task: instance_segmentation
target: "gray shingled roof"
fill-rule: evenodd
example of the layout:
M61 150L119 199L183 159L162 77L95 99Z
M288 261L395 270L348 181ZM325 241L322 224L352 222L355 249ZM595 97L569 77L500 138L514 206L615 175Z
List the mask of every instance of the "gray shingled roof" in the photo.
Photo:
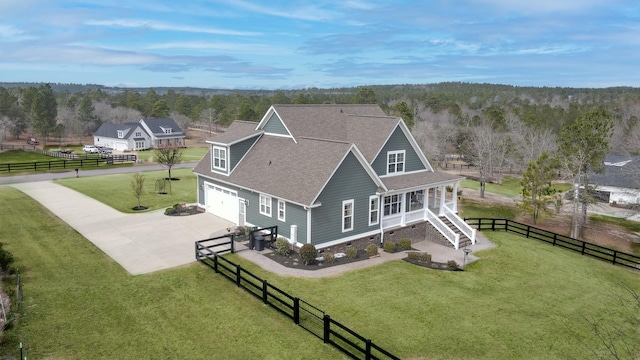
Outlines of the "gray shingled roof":
M229 176L225 176L211 171L210 153L195 167L194 172L232 183L250 189L258 191L303 205L310 206L332 174L352 146L348 143L301 138L297 144L288 138L269 136L263 136Z
M127 123L119 124L103 123L96 131L93 136L99 136L113 138L117 138L117 131L122 130L128 131L124 135L125 139L129 138L130 132L137 128L139 128L146 133L143 127L138 123Z
M381 179L387 189L391 191L403 189L420 186L426 184L435 184L443 182L449 182L455 180L461 180L465 177L450 174L443 172L439 172L421 171L423 172L418 172L395 176L383 177Z
M589 183L592 184L604 186L611 186L623 188L638 189L640 188L640 156L632 157L621 155L608 155L605 159L605 171L601 174L589 174ZM621 166L611 165L613 164L623 165Z
M288 128L294 138L303 137L338 140L354 143L363 154L369 163L373 162L373 158L384 144L384 142L391 133L401 119L394 117L387 116L378 105L360 104L348 104L338 105L333 104L329 105L274 105L275 110Z
M164 134L164 130L161 128L172 128L172 134L168 137L176 137L184 134L182 129L177 124L174 119L170 118L145 118L143 120L156 137L161 137L157 134Z
M248 121L244 121L236 120L229 126L227 130L223 133L218 134L207 141L221 144L230 145L236 142L249 137L263 133L265 131L259 130L254 130L259 123Z

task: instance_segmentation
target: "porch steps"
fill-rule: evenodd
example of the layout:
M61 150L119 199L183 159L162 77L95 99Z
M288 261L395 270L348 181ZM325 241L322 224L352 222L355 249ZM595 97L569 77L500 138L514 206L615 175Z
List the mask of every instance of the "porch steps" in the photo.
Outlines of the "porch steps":
M459 245L459 249L463 249L464 247L472 245L472 243L471 239L464 234L453 224L449 221L447 217L443 216L439 216L440 220L442 220L444 224L448 227L454 232L460 236ZM449 246L453 247L453 244L449 243Z

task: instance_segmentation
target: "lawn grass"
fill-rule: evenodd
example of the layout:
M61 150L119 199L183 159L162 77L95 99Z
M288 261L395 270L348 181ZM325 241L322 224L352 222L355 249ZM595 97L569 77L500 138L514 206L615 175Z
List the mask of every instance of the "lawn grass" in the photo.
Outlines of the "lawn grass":
M522 191L521 180L520 178L504 176L502 179L502 184L486 183L485 191L513 198L520 196ZM460 182L462 187L476 190L480 190L480 183L476 180L465 179ZM560 192L565 192L571 188L571 184L561 183L555 183L554 188Z
M338 351L318 340L288 319L254 298L208 268L198 264L141 276L131 276L80 235L24 194L10 187L0 187L0 237L5 249L13 253L23 281L25 313L18 325L6 331L0 350L1 357L18 357L18 343L22 342L28 359L266 359L302 358L311 359L344 358Z
M108 176L71 178L54 180L55 182L82 193L112 207L117 210L126 213L140 212L131 209L139 204L131 188L132 174L118 174ZM163 194L157 194L155 190L156 180L168 177L168 171L142 172L145 177L144 192L141 198L141 205L148 207L146 211L150 211L170 207L177 203L196 203L196 175L189 169L176 169L171 172L173 178L177 178L181 180L171 182L171 193Z
M230 256L234 261L286 291L326 311L332 317L402 358L427 359L502 359L516 358L557 359L592 357L590 347L598 342L583 317L588 316L606 323L623 323L626 318L620 298L625 296L625 286L640 293L639 273L506 232L486 232L486 236L496 244L496 248L476 253L482 259L469 265L464 272L435 271L398 261L329 278L313 279L276 276L235 255ZM132 278L89 243L21 193L12 189L0 188L0 204L12 204L0 208L0 237L8 250L14 253L25 283L27 314L17 328L7 333L7 342L15 347L19 340L27 343L30 358L210 358L332 358L339 355L316 338L294 326L288 320L201 264ZM462 207L465 214L482 209ZM491 216L492 208L484 208L484 216ZM637 326L631 334L640 337Z
M592 317L610 325L621 324L635 313L625 313L619 299L630 298L624 287L640 292L639 273L532 240L503 232L485 233L498 247L478 253L482 260L468 265L465 272L448 272L421 268L402 261L388 262L376 267L347 273L337 278L313 279L297 279L276 277L247 262L241 266L268 278L270 282L283 289L294 289L294 294L327 312L336 320L374 340L376 344L403 358L422 359L582 359L592 357L591 348L599 348L599 344L584 317ZM640 333L639 329L626 326L636 350L640 350L634 340Z
M59 160L56 158L40 154L36 152L20 150L7 150L9 151L0 152L0 164L9 164L20 163L33 162L46 161Z

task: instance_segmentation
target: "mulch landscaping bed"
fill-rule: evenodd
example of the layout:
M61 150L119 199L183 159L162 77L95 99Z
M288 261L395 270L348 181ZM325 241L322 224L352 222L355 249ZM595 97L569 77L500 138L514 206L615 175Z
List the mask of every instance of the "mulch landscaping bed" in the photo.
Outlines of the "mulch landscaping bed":
M306 265L304 263L297 252L293 252L288 256L284 256L274 251L264 255L271 260L275 261L281 265L286 267L304 270L316 270L361 261L369 259L369 257L364 250L359 250L357 258L352 258L346 257L336 258L334 262L330 263L314 261L312 264Z

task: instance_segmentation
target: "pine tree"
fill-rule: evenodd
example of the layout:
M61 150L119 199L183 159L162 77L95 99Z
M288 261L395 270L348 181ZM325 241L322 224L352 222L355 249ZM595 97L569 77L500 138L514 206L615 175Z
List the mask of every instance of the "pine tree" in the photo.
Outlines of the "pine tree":
M557 166L555 160L551 157L547 151L544 151L540 157L534 161L531 161L523 175L521 183L522 189L522 202L518 205L523 211L532 215L534 224L542 217L552 213L546 206L551 200L556 191L552 186L552 182L557 173Z
M46 142L49 135L54 129L56 125L57 109L57 103L52 90L49 84L39 86L37 93L36 93L34 97L31 108L33 117L32 126L35 132L41 136L44 146L46 146Z

